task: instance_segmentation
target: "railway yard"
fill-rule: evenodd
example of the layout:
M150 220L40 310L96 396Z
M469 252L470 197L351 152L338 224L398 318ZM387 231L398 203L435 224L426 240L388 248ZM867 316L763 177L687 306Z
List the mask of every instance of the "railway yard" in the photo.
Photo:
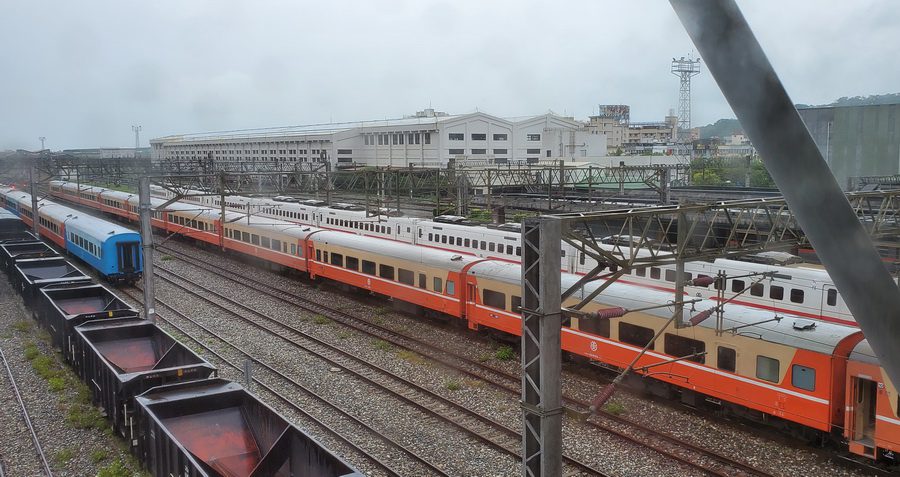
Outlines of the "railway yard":
M489 327L474 331L452 316L410 312L408 302L338 280L313 277L292 265L277 265L258 249L222 252L215 235L194 233L212 228L186 219L183 226L170 215L160 226L173 233L154 237L155 324L215 370L214 377L242 385L281 417L316 440L316 444L366 475L514 475L520 472L522 448L521 361L518 338ZM175 393L180 383L147 390L150 385L122 388L113 399L124 402L126 421L107 402L107 378L89 378L91 365L82 358L88 351L68 343L62 356L32 316L48 323L46 302L91 279L96 283L111 281L100 315L86 314L91 306L85 300L77 311L67 311L75 327L87 316L101 318L144 309L140 260L129 265L135 247L128 241L117 248L118 266L91 262L106 253L72 254L92 239L87 235L76 244L55 234L55 217L75 217L109 228L127 237L131 208L106 198L107 214L96 211L96 200L120 194L110 191L78 196L83 203L76 204L54 183L60 200L40 202L46 246L26 241L6 240L0 251L12 285L3 282L3 333L0 342L11 371L3 376L7 403L19 392L23 406L7 406L0 415L5 420L3 475L130 475L147 471L160 477L169 458L147 454L146 417L127 412L142 393ZM822 446L809 437L790 437L791 427L767 427L702 406L698 408L640 390L624 388L594 415L588 411L592 399L609 386L619 368L571 354L563 369L563 474L624 476L717 475L881 475L885 471L845 460L832 444ZM133 374L158 383L154 370L171 374L176 368L160 368L170 354L162 348L146 367L118 363L130 344L115 353L98 342L93 344L125 384ZM206 464L193 464L216 476L225 457L204 454L193 436L182 445ZM90 327L103 327L103 319L62 331L50 321L55 343L89 335ZM209 209L182 203L176 213L196 217ZM18 202L19 212L27 218L28 197L8 191ZM311 259L329 261L302 243L296 249ZM325 243L338 243L342 233L322 230ZM251 465L242 473L221 475L270 475ZM108 417L125 439L117 439L104 417ZM60 269L58 253L68 256L71 263ZM115 326L137 318L110 319ZM260 445L259 469L266 462ZM373 246L386 240L366 238ZM55 263L46 273L39 267Z
M159 325L219 368L219 376L244 383L246 360L251 361L252 392L368 475L516 475L520 442L519 375L515 344L438 321L420 319L392 310L390 302L360 295L352 296L333 287L274 272L185 243L170 241L157 249L157 306ZM567 415L564 428L564 463L566 475L865 475L830 461L826 453L734 422L633 393L618 393L604 413L584 421L576 417L609 376L586 365L572 365L563 379ZM11 361L29 390L25 400L44 451L58 475L89 475L98 463L85 461L83 450L114 439L102 431L70 429L41 390L41 380L28 370L23 344L34 338L27 314L15 295L4 292L4 318L15 332L3 335L3 348L18 356ZM4 457L7 468L40 472L28 432L3 436L25 451L14 461ZM120 288L120 296L139 309L141 304L139 287ZM63 463L69 442L78 442L78 459ZM21 416L6 409L2 417L9 422L22 429Z

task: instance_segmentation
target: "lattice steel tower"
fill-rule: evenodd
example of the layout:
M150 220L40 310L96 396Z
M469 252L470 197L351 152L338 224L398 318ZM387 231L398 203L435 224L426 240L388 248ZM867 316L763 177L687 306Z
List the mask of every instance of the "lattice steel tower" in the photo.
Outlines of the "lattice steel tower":
M691 120L691 78L696 75L700 74L700 59L693 59L681 57L680 59L673 58L671 66L671 73L679 77L680 81L679 103L677 112L678 118L678 139L682 142L686 141L690 138Z

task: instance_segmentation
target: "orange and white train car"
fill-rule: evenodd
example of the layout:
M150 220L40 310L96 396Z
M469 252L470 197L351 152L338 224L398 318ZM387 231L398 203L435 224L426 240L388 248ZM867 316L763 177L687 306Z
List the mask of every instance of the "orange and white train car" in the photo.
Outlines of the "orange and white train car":
M668 390L691 402L713 402L735 412L771 421L792 430L799 429L843 438L851 452L871 458L892 459L900 444L897 390L882 371L858 328L787 315L776 321L773 311L731 304L725 307L723 329L732 331L717 331L712 318L692 327L666 329L637 364L639 377L649 388ZM443 314L466 320L470 328L484 327L516 335L522 332L518 310L521 300L519 264L308 226L271 218L226 212L224 225L219 210L188 203L175 203L154 215L153 224L159 228L308 273L311 277L325 279L392 298L413 311ZM563 350L610 367L625 368L666 322L673 310L664 308L634 313L612 320L572 320L562 329ZM670 303L672 293L616 282L586 306L585 312L612 307L631 309ZM117 191L105 191L80 202L133 220L137 198ZM692 305L695 313L716 306L712 300L703 300ZM579 275L562 274L564 288L578 281ZM590 282L573 302L590 293L599 284ZM674 363L669 360L690 355L695 357ZM163 200L153 199L154 206L160 206Z

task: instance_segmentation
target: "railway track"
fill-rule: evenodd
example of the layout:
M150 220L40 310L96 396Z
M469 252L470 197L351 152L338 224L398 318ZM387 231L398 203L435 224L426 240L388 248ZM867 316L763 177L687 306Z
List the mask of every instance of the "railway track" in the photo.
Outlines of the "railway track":
M333 410L343 418L371 433L375 439L407 456L435 475L448 476L445 472L420 457L403 445L363 422L314 392L301 383L260 360L243 348L232 343L231 341L173 307L164 301L156 298L157 307L166 308L180 319L185 321L233 349L254 363L257 371L262 370L270 373L300 390L306 395L328 408ZM329 432L340 441L373 462L390 476L401 477L406 473L377 457L334 429L322 420L311 414L293 400L277 390L273 386L254 376L252 382L303 416ZM176 330L182 335L193 341L219 360L240 373L245 372L243 362L238 362L213 349L203 340L190 333L171 319L162 316L157 312L157 319ZM127 290L119 289L122 293L139 303L143 303L142 299ZM140 291L139 287L134 287Z
M9 365L6 356L0 348L0 360L1 358L10 383L21 411L22 417L30 434L31 439L33 443L39 463L47 477L52 477L53 474L32 423L25 404L21 396L19 389L12 371ZM5 473L2 462L0 462L0 475Z
M484 414L457 403L382 367L358 357L305 332L301 329L270 317L266 314L202 285L185 280L163 266L158 266L157 270L164 271L157 278L237 317L242 321L323 360L333 367L337 367L374 388L399 400L438 420L458 429L491 448L516 459L520 456L521 433ZM570 456L564 455L563 462L568 468L568 474L604 475L604 473ZM247 314L255 316L267 324L249 318ZM190 289L189 287L200 289L202 293ZM235 308L247 313L235 313Z
M309 312L320 314L362 333L382 339L395 346L412 351L451 368L469 377L480 380L507 393L518 396L520 392L521 377L474 360L449 349L359 318L342 310L273 287L269 284L238 274L224 267L191 257L177 250L166 247L160 247L178 259L203 269L220 277ZM748 475L766 477L772 474L748 464L673 436L620 416L601 411L598 416L585 421L586 425L614 435L636 445L649 448L669 458L709 475L725 476ZM567 411L576 415L583 414L589 406L588 402L564 395L563 400Z

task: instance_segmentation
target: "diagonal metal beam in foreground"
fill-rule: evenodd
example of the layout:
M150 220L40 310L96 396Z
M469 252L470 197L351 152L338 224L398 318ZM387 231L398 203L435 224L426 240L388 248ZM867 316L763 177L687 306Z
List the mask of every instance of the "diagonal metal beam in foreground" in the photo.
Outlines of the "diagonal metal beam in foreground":
M815 249L893 383L900 384L900 347L895 345L900 339L900 294L858 218L830 171L793 104L734 0L669 0L727 100L762 157L767 169L783 194L797 220Z

